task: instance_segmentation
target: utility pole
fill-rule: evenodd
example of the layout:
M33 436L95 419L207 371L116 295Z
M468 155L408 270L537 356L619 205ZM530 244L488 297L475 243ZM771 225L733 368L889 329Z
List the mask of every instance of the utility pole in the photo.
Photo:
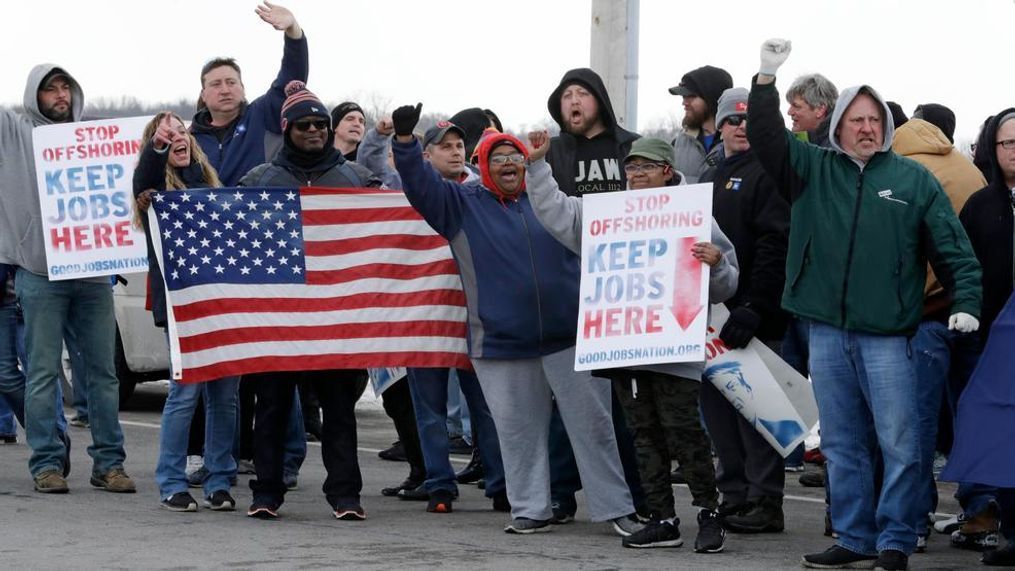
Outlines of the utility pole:
M630 130L637 131L638 59L638 44L639 0L592 0L591 29L591 48L590 67L602 77L613 104L620 125Z

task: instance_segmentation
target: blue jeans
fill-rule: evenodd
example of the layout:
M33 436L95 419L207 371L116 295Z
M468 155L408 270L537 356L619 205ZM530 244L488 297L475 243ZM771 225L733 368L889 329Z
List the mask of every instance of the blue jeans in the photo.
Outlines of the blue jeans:
M471 444L473 440L470 419L470 412L461 389L457 371L452 368L449 378L448 386L447 425L449 436L453 438L460 436L467 442Z
M23 409L25 377L18 365L17 340L17 324L16 307L13 303L0 305L0 435L16 435L15 417L23 422ZM1 288L7 285L0 283Z
M64 342L67 349L71 367L71 379L73 392L72 403L77 418L84 421L88 421L87 396L87 380L81 352L75 336L69 328L64 331Z
M810 370L822 428L822 450L828 460L833 528L839 533L838 545L853 552L871 555L890 549L909 554L915 549L917 515L923 507L913 500L921 495L923 484L920 480L920 443L918 431L917 380L914 360L907 337L876 335L842 329L812 321L809 332ZM879 446L884 463L883 485L878 496L874 475L875 456Z
M449 461L448 433L446 424L449 369L443 368L408 368L408 378L427 475L425 486L427 491L441 490L456 491L457 487L454 471ZM475 373L458 369L458 376L461 388L470 409L473 428L486 476L485 494L488 498L506 490L504 471L496 428Z
M231 477L235 475L237 467L232 451L237 424L237 396L239 377L228 377L204 383L186 384L170 381L170 389L162 414L159 455L155 475L161 498L165 499L176 493L187 491L188 483L185 473L190 424L199 398L203 393L205 416L204 449L204 465L209 473L203 484L205 497L218 490L229 490Z
M917 397L919 420L920 458L920 476L919 505L921 509L917 515L917 533L928 534L929 520L927 514L936 511L938 500L937 489L933 473L933 465L937 440L938 420L945 388L949 373L952 336L946 325L935 320L922 321L913 340L913 349L919 386Z
M108 284L74 280L54 282L19 268L16 279L16 290L23 309L25 324L25 339L29 365L25 395L25 424L28 443L32 450L29 467L33 477L47 470L61 470L65 451L53 419L62 408L57 408L56 399L59 389L64 329L69 328L80 342L80 348L87 379L89 418L93 443L87 450L93 461L93 474L101 475L114 468L122 467L125 457L122 434L118 418L119 392L114 362L115 322L111 289Z

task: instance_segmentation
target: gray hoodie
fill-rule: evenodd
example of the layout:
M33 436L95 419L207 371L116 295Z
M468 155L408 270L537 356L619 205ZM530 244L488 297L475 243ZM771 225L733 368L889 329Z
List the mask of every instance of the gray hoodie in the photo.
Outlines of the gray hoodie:
M883 134L883 145L880 151L885 152L891 150L895 130L891 111L884 99L872 87L865 85L858 85L846 88L840 93L830 119L829 130L828 134L830 147L836 151L848 155L841 146L838 137L838 128L846 110L852 102L862 90L874 98L878 105L883 108L884 114L882 118ZM862 169L865 164L853 159Z
M8 110L0 110L0 263L14 264L39 275L48 276L32 139L33 127L54 123L40 112L36 94L43 79L54 69L68 77L72 92L72 121L80 121L83 108L83 93L77 81L64 69L52 64L39 64L32 69L26 83L23 103L24 111L18 113Z
M526 174L526 191L536 217L553 237L572 252L581 255L582 216L582 198L568 196L558 188L548 164L542 159L531 163ZM734 247L713 218L711 229L711 241L722 253L722 258L716 266L710 269L709 292L709 303L721 303L731 298L736 292L739 275L739 268ZM648 370L700 381L705 362L687 363L667 363L624 367L633 370ZM686 184L682 175L680 185Z

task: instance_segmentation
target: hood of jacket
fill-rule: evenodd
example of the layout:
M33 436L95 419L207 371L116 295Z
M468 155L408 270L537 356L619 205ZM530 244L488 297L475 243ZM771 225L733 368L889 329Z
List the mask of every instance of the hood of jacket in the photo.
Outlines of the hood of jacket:
M1001 111L993 116L988 122L984 128L978 141L977 154L980 154L981 147L986 147L986 152L983 156L989 166L989 173L986 177L989 183L994 186L1005 187L1005 178L997 159L996 148L997 132L1001 124L1002 119L1011 114L1015 113L1015 106Z
M38 104L38 92L44 78L54 71L66 76L71 88L72 97L71 102L71 122L81 121L84 106L83 97L83 92L78 82L63 68L54 64L39 64L34 67L29 74L25 88L23 103L24 111L35 126L53 124L52 120L42 114Z
M562 133L566 133L561 112L560 98L565 89L572 84L580 84L590 91L596 98L599 108L599 114L607 131L613 132L616 139L620 144L636 139L636 135L622 128L618 125L612 104L609 95L601 78L597 73L588 68L578 68L567 71L558 85L548 98L547 107L551 116L561 129Z
M478 164L480 172L482 185L496 195L503 204L505 199L517 200L517 195L525 191L525 177L524 168L521 174L521 185L516 195L507 195L494 183L489 170L489 158L493 149L503 144L509 144L515 147L528 159L529 155L527 147L517 138L509 134L488 131L488 134L481 139L476 151L478 155Z
M920 154L947 155L952 151L953 145L938 127L922 119L911 119L896 129L892 146L896 153L905 156Z
M847 154L840 144L837 132L846 110L855 98L862 92L866 93L873 97L882 108L884 113L882 122L883 130L883 145L879 152L886 152L891 149L895 131L891 110L878 92L868 85L859 85L846 88L840 94L833 111L829 127L829 137L830 147L840 153Z

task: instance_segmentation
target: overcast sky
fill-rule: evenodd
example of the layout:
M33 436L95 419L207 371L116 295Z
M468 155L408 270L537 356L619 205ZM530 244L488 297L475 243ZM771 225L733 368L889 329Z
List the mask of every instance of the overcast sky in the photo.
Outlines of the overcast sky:
M985 116L1015 104L1015 80L1011 71L1015 0L793 0L728 0L721 2L641 0L639 125L646 128L680 112L680 99L667 93L685 71L707 63L730 70L736 85L747 86L758 65L758 48L765 38L776 36L792 39L794 51L779 77L783 89L797 74L820 71L841 87L866 82L902 105L908 115L918 103L937 102L950 106L958 115L957 139L972 139ZM281 3L293 10L308 36L311 61L309 87L328 103L352 97L401 104L423 101L425 111L454 112L467 106L494 108L508 127L547 120L546 98L567 69L589 65L590 0L528 0L490 1L430 0L291 0ZM200 66L213 56L233 56L241 64L249 98L263 92L277 72L283 36L256 17L254 1L211 0L48 0L4 3L4 32L0 36L0 67L5 78L0 103L21 103L25 76L33 65L47 60L64 66L81 81L86 98L131 95L149 103L198 96Z

